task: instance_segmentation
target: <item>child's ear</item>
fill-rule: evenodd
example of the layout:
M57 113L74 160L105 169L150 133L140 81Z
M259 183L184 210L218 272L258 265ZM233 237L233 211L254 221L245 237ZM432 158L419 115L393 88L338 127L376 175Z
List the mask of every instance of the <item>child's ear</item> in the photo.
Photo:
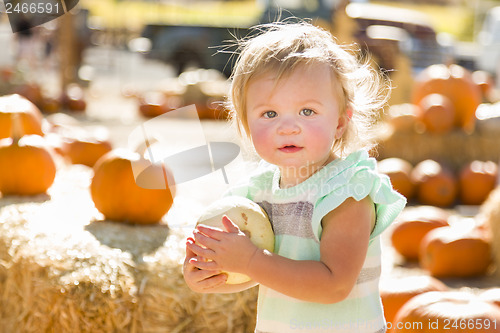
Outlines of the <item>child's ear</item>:
M338 125L336 129L335 135L335 139L340 139L344 133L351 118L352 118L352 113L353 115L352 109L349 108L345 110L345 111L339 118Z

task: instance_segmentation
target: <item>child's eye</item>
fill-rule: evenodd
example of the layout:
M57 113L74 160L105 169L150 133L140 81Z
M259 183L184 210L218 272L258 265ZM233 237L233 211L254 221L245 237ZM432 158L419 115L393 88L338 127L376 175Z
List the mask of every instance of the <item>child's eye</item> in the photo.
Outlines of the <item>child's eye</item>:
M277 116L277 113L274 111L267 111L263 113L264 118L273 118Z
M305 116L312 116L315 112L313 110L309 109L305 108L307 109L302 109L299 114Z

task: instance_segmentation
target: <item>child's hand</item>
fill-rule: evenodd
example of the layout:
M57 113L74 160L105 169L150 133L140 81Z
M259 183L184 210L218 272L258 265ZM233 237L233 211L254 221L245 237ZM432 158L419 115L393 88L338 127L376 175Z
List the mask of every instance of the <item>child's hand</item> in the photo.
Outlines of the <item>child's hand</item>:
M246 274L251 260L258 249L250 240L248 236L244 233L226 216L223 216L222 222L227 231L223 231L213 228L201 225L198 226L194 233L196 242L207 248L203 248L194 244L188 244L188 248L198 256L190 260L191 264L200 269L219 270ZM212 261L199 260L201 256Z
M227 279L227 275L222 273L218 270L201 270L196 267L189 260L199 261L203 261L203 258L197 257L195 253L190 249L190 245L196 246L193 238L188 238L186 244L186 256L183 269L184 273L184 278L187 284L191 290L202 293L205 292L209 292L214 289L222 285L224 285Z

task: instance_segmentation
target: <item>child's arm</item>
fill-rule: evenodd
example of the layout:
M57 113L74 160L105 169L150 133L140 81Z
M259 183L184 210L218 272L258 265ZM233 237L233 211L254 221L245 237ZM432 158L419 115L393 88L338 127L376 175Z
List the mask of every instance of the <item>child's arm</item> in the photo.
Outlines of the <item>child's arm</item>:
M240 284L225 284L227 278L227 274L221 274L220 270L201 270L195 267L190 261L193 258L197 258L195 253L189 249L188 244L193 244L195 240L188 238L186 245L186 256L183 267L184 279L191 290L202 293L225 293L238 292L247 289L256 285L256 283L252 281Z
M188 247L200 256L212 259L212 262L203 262L196 259L189 260L193 265L202 269L221 269L243 273L248 275L255 281L289 296L307 301L322 303L333 303L338 302L346 298L355 284L365 259L370 235L375 219L374 205L370 198L366 198L358 202L350 198L325 216L322 221L323 231L320 246L321 257L319 261L306 260L300 261L290 259L258 249L239 229L226 218L224 222L228 232L200 226L195 234L195 240L209 249L204 249L196 245Z

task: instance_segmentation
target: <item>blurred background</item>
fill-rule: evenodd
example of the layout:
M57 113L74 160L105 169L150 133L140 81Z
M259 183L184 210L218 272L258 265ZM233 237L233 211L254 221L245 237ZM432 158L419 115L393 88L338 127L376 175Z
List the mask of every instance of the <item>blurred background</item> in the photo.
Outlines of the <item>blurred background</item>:
M162 1L82 0L66 15L24 31L12 33L6 9L0 11L0 43L5 47L0 56L0 67L3 73L0 93L7 94L24 84L39 86L40 96L51 100L54 109L56 100L67 90L69 85L89 89L92 96L102 93L101 84L106 87L106 95L119 93L123 96L133 96L154 99L152 91L160 90L177 96L188 79L193 86L193 81L212 80L219 74L226 78L230 75L233 63L231 39L246 36L251 26L291 16L308 19L330 31L343 43L359 43L376 65L386 71L391 79L402 80L395 91L392 105L410 101L410 79L432 63L456 63L472 71L478 70L495 80L500 54L499 12L492 9L498 2L492 0L384 1L310 0L200 1ZM180 85L173 79L189 69L210 69L202 79L199 72L180 79ZM206 93L217 96L224 92L224 85L220 83L209 92L199 91L198 95ZM195 99L199 105L201 96L187 96L188 103ZM172 98L173 108L180 99Z
M181 87L166 79L173 78L190 69L213 69L205 74L213 77L220 73L226 78L230 75L233 61L231 39L247 36L250 26L292 16L311 20L316 24L330 31L343 43L359 43L376 65L386 71L391 79L414 76L428 66L439 63L456 63L471 71L482 70L494 81L500 56L500 13L492 8L498 3L492 0L386 1L309 0L203 1L162 1L82 0L66 15L23 31L12 33L6 9L0 12L0 43L6 47L0 56L0 67L3 73L0 93L6 94L23 83L42 86L39 94L53 98L63 93L71 84L101 92L98 82L105 82L106 90L118 89L123 96L140 95L152 90L172 91L175 95ZM409 101L409 82L399 83L392 104ZM205 80L193 74L188 80Z

